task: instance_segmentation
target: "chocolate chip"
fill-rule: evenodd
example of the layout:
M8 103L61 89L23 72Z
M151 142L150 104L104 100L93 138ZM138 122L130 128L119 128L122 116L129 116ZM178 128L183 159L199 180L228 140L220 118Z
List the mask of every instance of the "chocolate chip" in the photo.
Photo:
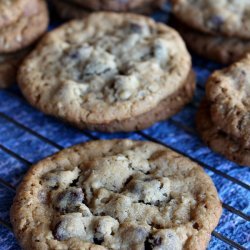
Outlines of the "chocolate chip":
M162 230L157 230L155 233L148 237L146 241L145 242L145 249L172 249L179 250L183 249L181 241L177 235L173 230L169 229L160 229Z
M154 246L158 246L162 244L162 238L160 237L155 237L154 239L153 237L152 244Z
M99 238L98 237L94 237L94 239L93 240L95 244L100 245L103 243L104 239L103 237Z
M148 177L143 180L146 182L148 182L153 180L153 178L149 177Z
M196 221L193 225L193 227L194 229L199 230L199 228L200 228L198 223Z
M224 19L220 16L213 16L210 20L211 25L212 23L213 28L218 29L219 29L222 24L224 23Z
M130 23L130 27L129 27L131 32L134 33L141 34L142 32L143 27L139 24L135 23Z
M144 244L145 250L152 250L154 247L159 246L162 244L162 238L158 236L151 236L153 235L149 236L146 240Z
M70 187L75 187L77 184L79 180L79 178L78 178L74 180L73 181L70 185Z
M129 176L131 177L128 177L126 181L124 182L124 186L128 185L129 183L133 178L133 176Z
M56 224L52 233L53 233L53 235L57 240L62 241L67 239L68 238L68 234L67 233L64 229L63 224L63 222L60 222Z
M76 51L69 54L69 56L70 58L74 60L79 58L79 53L80 52Z
M68 188L68 189L60 193L57 197L55 204L56 209L57 209L61 212L76 212L78 207L82 204L84 197L82 190L79 188Z
M140 183L135 183L133 182L129 187L129 189L132 193L137 194L141 194L141 187Z

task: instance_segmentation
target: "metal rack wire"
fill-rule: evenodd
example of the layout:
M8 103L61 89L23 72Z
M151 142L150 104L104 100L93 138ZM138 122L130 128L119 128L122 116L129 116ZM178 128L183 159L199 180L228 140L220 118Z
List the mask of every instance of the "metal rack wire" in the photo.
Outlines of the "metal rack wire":
M45 125L54 126L59 126L60 123L41 114L28 106L19 91L14 88L10 90L0 90L0 127L7 127L16 128L28 137L30 136L32 141L37 141L41 144L47 145L52 150L49 154L60 150L70 145L57 140L59 138L53 138L43 131L32 127L29 122L22 119L24 116L19 116L14 113L13 109L7 107L12 101L16 102L20 109L24 112L25 117L30 117L34 125L37 119L32 116L38 114L45 120ZM168 139L166 137L168 131L162 137L151 131L143 131L132 133L119 135L118 137L126 137L151 141L156 142L168 147L177 152L191 159L203 167L209 173L213 179L217 179L233 187L237 187L245 192L246 198L250 197L250 187L248 179L240 180L238 176L227 172L220 164L216 165L207 162L190 153L185 150L178 147ZM36 160L45 157L39 154L35 158L30 157L16 149L15 146L9 144L4 141L0 141L0 153L6 154L7 159L12 158L17 164L17 168L14 172L18 175L18 180L12 181L7 175L13 175L12 168L8 168L6 173L2 176L0 168L0 190L13 198L15 194L17 185L20 178L26 171L29 166L33 164ZM248 249L244 246L250 246L246 244L247 240L242 245L227 234L220 232L220 225L212 234L216 241L214 247L216 250L227 249ZM249 210L244 211L231 204L235 197L231 197L232 200L222 201L223 209L223 214L228 217L235 216L240 219L242 224L246 225L246 228L250 228L250 221ZM72 141L72 143L78 142L79 140L83 141L99 139L106 139L116 137L118 135L109 135L100 133L74 130L72 127L65 125L65 130L72 133L76 137L82 137L78 140ZM191 137L197 140L197 136L194 128L187 123L185 119L178 119L175 116L164 123ZM0 210L0 228L3 227L11 234L12 229L8 217L4 212L2 217ZM202 95L204 92L204 85L202 81L198 81L197 89ZM189 109L196 110L199 100L189 104ZM6 108L1 107L1 98L6 98ZM9 139L15 139L11 133L4 136ZM0 209L5 200L0 196ZM249 170L249 169L235 165L235 169L239 170L243 168ZM208 64L202 62L206 68ZM208 73L213 69L209 67ZM10 204L7 204L8 211ZM165 11L170 11L167 7ZM0 162L5 161L0 158ZM0 242L1 244L1 232L0 234ZM32 114L28 113L31 109ZM32 152L34 149L31 144ZM245 201L249 204L250 200ZM0 131L0 140L1 138L1 129ZM214 154L209 151L209 154Z
M194 161L203 166L204 168L225 179L229 182L231 182L240 186L245 189L249 192L250 188L250 185L232 176L231 176L224 172L219 170L213 166L204 163L172 146L164 142L160 139L148 134L143 131L134 133L143 139L159 143L172 149L185 156L190 158ZM22 130L35 137L54 148L56 152L57 151L65 148L57 142L41 134L40 131L36 131L31 128L25 124L15 119L9 114L0 111L0 118L5 120L8 123ZM11 148L7 146L0 143L0 150L4 152L26 166L30 166L34 163L17 153ZM216 231L213 231L213 236L222 241L228 246L232 248L239 249L247 249L242 246L236 242ZM224 209L225 210L240 217L248 223L250 220L250 216L243 212L223 202L222 204ZM192 128L189 127L185 124L183 124L173 118L171 118L168 122L173 124L175 126L180 128L190 134L194 133ZM0 177L0 186L5 187L7 192L12 192L14 195L16 187L12 184ZM98 133L95 133L83 131L84 136L89 140L99 139ZM4 91L14 99L19 99L25 105L25 100L23 100L22 96L12 91ZM6 221L0 218L0 224L10 230L11 230L11 226L8 221Z

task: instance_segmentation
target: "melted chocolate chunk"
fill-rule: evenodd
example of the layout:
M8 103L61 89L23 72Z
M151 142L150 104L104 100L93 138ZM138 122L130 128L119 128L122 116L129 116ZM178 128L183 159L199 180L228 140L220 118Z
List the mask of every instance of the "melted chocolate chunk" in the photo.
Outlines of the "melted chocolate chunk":
M79 188L68 188L68 189L60 193L57 197L55 207L61 212L76 212L78 207L82 204L84 197L82 190Z
M222 24L223 26L224 20L221 16L213 16L210 20L211 25L212 23L213 28L217 30L219 29Z
M144 244L145 250L151 250L155 248L153 247L160 246L162 243L162 238L158 236L150 235L152 236L149 236L146 240Z
M93 240L95 244L100 245L103 243L104 239L102 238L95 237Z
M134 23L130 23L130 27L129 27L131 32L134 33L141 34L143 30L143 28L140 24Z
M68 234L67 233L64 229L63 224L63 222L58 222L55 226L53 232L52 230L53 235L57 240L62 241L67 239L68 238Z
M75 60L79 58L80 56L79 52L77 51L70 53L69 56L71 59Z

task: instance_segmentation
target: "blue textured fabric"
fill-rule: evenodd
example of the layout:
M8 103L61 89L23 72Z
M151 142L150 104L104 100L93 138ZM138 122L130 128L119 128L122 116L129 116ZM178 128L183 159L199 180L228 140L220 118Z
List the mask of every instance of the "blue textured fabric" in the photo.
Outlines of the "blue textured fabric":
M194 122L196 110L204 93L204 86L208 76L212 71L222 66L193 55L193 67L197 75L197 84L196 93L193 102L185 107L183 110L167 121L160 122L149 128L143 131L135 133L124 133L108 134L96 132L85 131L81 131L45 115L31 107L24 99L17 87L0 91L0 179L0 220L0 249L11 249L15 250L20 249L12 233L9 220L9 211L15 192L15 188L21 180L30 165L47 156L52 154L65 147L89 140L95 139L128 138L140 140L152 140L160 142L185 155L195 160L205 167L206 172L211 176L218 190L221 199L224 205L223 214L219 224L212 237L208 249L219 250L233 249L233 247L219 239L217 233L233 241L246 249L250 249L250 225L249 221L250 211L250 194L249 190L250 178L250 169L236 164L227 160L223 157L214 153L202 143L195 130L195 124ZM167 22L169 8L167 5L165 10L152 14L155 19L162 22ZM58 24L55 21L50 29Z

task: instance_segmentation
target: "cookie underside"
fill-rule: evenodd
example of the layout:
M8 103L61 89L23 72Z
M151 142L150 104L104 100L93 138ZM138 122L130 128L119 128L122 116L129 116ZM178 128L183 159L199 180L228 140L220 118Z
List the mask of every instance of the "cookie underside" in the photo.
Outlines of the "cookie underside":
M92 13L94 11L85 7L79 6L78 4L60 0L53 0L53 3L57 11L57 12L62 19L74 19L83 18ZM144 4L140 7L131 9L126 12L132 12L140 14L149 14L157 7L161 6L161 0L158 0L159 3L157 5L154 1L153 5L152 3L148 3Z
M250 150L242 147L238 142L232 139L229 135L222 131L217 128L213 123L210 116L210 106L208 100L203 100L203 101L198 111L197 116L196 122L198 131L205 143L215 151L223 155L230 160L236 162L241 165L250 166Z
M250 52L250 40L245 40L238 38L234 38L205 34L190 28L182 23L175 18L172 22L174 27L178 30L190 49L199 55L204 57L218 62L224 64L229 64L235 62L240 59L248 52Z

